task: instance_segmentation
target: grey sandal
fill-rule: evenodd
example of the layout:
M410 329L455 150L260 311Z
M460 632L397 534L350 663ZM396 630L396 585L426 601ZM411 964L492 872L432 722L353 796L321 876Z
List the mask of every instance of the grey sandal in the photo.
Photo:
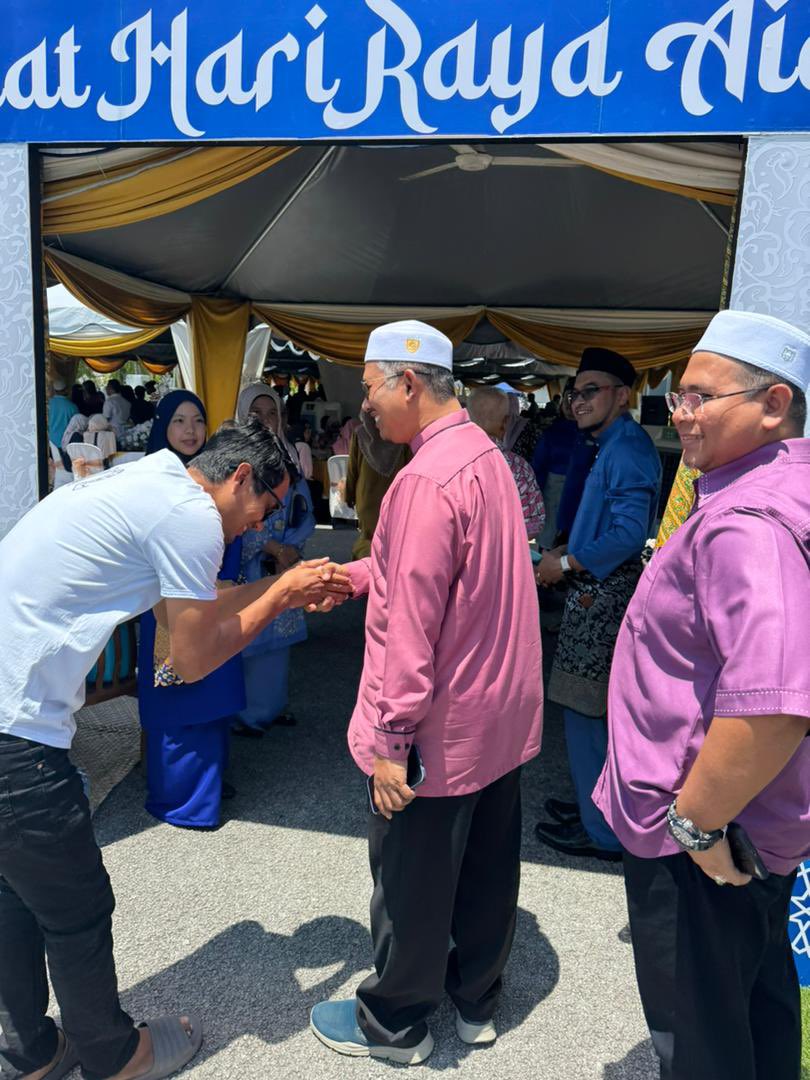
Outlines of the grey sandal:
M140 1075L136 1080L162 1080L185 1067L200 1049L203 1039L202 1026L197 1016L188 1011L178 1015L162 1017L137 1024L138 1028L148 1027L151 1036L154 1059L153 1067L146 1073ZM181 1015L187 1017L192 1028L191 1035L187 1033L180 1020Z

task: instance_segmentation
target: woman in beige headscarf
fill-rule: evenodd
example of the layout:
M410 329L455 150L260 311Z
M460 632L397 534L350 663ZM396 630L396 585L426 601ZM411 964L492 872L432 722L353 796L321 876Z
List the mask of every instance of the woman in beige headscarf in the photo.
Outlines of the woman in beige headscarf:
M306 638L305 620L302 610L291 610L284 613L266 627L242 653L247 705L239 715L241 723L233 729L237 735L260 735L263 728L273 723L291 724L296 721L287 711L290 646ZM243 539L241 574L248 583L285 570L300 560L304 544L316 527L307 481L300 475L285 496L280 509L270 515L260 530L246 532ZM254 383L243 389L237 403L236 420L242 423L253 417L278 436L296 469L300 471L299 455L284 431L282 403L277 393L265 383Z

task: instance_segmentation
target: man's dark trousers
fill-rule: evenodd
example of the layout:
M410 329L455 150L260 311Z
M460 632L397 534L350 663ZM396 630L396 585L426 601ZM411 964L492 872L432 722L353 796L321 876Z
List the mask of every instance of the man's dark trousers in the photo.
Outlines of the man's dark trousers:
M371 904L371 927L376 971L357 990L359 1026L372 1044L405 1047L418 1044L427 1034L426 1020L448 992L465 1021L481 1023L492 1018L501 986L501 978L513 941L519 888L521 827L520 772L519 767L480 791L461 796L417 798L389 821L380 815L369 815L369 850L374 889Z
M646 1019L662 1064L661 1080L799 1080L801 1044L800 994L787 929L789 903L795 877L771 875L765 882L753 881L745 887L717 886L686 853L654 859L641 859L624 852L625 879L637 978Z
M121 1070L135 1052L139 1035L119 1004L110 924L115 900L92 830L89 809L80 778L65 751L0 733L0 1023L7 1045L0 1053L2 1076L12 1077L40 1069L56 1055L58 1034L53 1021L46 1015L48 996L45 956L60 1008L64 1030L78 1054L87 1080L110 1076Z

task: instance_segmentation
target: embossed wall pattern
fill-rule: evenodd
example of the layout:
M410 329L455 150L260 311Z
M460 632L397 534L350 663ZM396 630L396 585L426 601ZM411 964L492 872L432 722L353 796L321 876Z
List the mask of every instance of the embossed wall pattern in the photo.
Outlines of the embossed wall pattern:
M752 137L749 142L730 307L773 315L810 332L810 138L797 136L790 138Z
M29 185L27 147L19 144L0 146L0 538L37 500L37 449Z

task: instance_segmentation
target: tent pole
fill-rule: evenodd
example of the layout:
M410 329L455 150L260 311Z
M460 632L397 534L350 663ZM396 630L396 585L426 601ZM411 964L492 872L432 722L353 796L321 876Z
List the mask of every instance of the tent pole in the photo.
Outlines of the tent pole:
M709 205L701 200L696 200L698 204L721 231L728 240L729 237L729 228Z
M300 196L337 150L337 146L333 145L328 147L312 168L294 190L282 206L244 253L230 271L220 287L223 291L228 289L231 281L252 254Z

